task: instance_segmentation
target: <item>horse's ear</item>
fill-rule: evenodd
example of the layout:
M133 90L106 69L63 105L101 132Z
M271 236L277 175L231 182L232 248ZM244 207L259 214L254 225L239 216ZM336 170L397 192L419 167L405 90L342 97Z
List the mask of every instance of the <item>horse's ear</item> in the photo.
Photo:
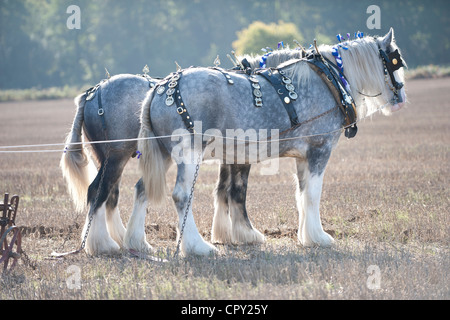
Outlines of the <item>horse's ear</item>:
M384 37L383 42L387 48L394 40L394 31L392 27L391 27L389 31Z

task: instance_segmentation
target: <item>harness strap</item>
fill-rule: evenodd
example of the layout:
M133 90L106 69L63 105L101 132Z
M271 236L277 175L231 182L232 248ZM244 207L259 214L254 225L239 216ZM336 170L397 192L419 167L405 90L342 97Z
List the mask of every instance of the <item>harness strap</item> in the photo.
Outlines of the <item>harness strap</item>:
M95 86L90 88L85 91L86 98L86 101L89 101L93 99L100 85L100 83L96 85Z
M180 115L186 127L190 133L194 133L194 127L193 122L188 112L180 94L180 92L177 86L177 91L176 93L175 100L177 107L176 109L178 114Z
M195 133L193 121L190 115L182 98L179 87L179 82L182 75L183 70L179 70L163 80L158 83L155 87L157 87L156 92L161 96L165 91L166 97L165 104L169 107L175 104L177 113L179 114L187 129L191 133ZM230 86L234 84L234 82L231 77L226 71L221 68L217 67L210 67L219 72L224 76ZM165 85L167 82L167 91Z
M188 112L184 102L181 96L179 88L179 81L182 74L181 70L174 74L171 78L168 83L168 88L166 92L167 96L165 102L168 107L172 106L175 102L177 114L179 114L187 129L190 133L194 133L194 126L191 117Z
M345 119L345 135L347 138L351 138L355 136L357 132L357 127L355 123L357 119L356 107L350 94L344 88L339 76L328 64L325 60L321 60L316 54L313 59L308 59L307 61L315 72L319 75L327 86L340 107Z
M215 70L219 72L224 76L228 83L228 84L233 85L234 83L234 82L231 78L231 77L224 69L217 67L211 67L209 68Z
M92 87L85 91L86 101L90 101L97 95L98 110L97 112L100 117L101 117L103 130L106 132L106 128L107 129L105 120L103 116L104 115L104 111L102 103L101 94L101 85L104 81L103 79L101 82L93 87Z
M149 85L150 88L154 88L157 84L157 81L151 77L147 74L140 74L138 75L144 78L148 81Z
M85 94L85 100L87 101L91 101L97 95L98 110L97 112L100 117L101 117L102 123L102 127L105 133L107 128L105 120L103 116L104 115L104 111L102 103L101 94L101 84L107 80L102 80L101 82L94 86L86 90L84 94Z
M102 127L104 131L105 133L107 129L106 125L106 122L104 116L104 111L102 103L101 94L101 86L98 86L97 93L98 110L98 114L100 117L102 121Z
M290 100L296 100L298 96L293 90L293 86L289 78L285 77L282 70L274 69L269 69L257 70L256 74L263 76L274 88L279 95L285 109L289 116L292 128L298 124L298 117L294 107ZM292 90L288 90L287 86L291 85Z
M260 83L259 85L259 80L254 75L250 75L248 79L249 79L251 85L253 98L254 98L254 103L255 107L261 107L263 106L262 93Z

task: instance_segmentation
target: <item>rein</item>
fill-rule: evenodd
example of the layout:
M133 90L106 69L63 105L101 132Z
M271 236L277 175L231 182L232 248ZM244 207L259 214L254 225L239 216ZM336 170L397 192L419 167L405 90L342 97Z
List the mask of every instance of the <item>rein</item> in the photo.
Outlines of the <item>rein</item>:
M370 95L362 93L358 90L357 89L358 94L359 94L366 97L374 98L379 96L383 94L381 92L375 95Z

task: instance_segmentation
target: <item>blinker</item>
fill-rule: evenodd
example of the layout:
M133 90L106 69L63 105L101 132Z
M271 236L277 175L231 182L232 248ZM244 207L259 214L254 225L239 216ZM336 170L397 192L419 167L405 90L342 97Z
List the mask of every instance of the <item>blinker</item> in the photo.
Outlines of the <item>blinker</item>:
M391 62L393 72L404 66L399 51L398 53L398 49L395 50L395 51L388 54L388 57Z
M380 48L379 51L382 58L389 72L393 72L399 69L404 66L403 61L400 54L397 49L393 52L389 52L388 54Z
M379 47L379 52L385 68L385 75L389 74L393 86L394 87L390 89L394 92L394 97L396 101L401 101L401 96L399 96L398 91L403 88L404 84L400 82L400 83L396 80L394 75L394 71L398 70L402 67L404 67L403 61L400 54L397 48L394 52L390 52L387 49L387 53Z

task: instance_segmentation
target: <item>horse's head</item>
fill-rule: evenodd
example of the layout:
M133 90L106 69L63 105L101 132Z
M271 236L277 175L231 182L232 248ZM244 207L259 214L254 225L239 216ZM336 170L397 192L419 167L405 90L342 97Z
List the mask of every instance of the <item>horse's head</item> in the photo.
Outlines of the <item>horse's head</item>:
M404 72L403 67L407 67L400 54L400 50L395 42L393 27L389 31L384 37L380 37L376 39L377 44L379 49L380 57L383 63L386 84L390 90L391 99L389 99L391 106L391 111L394 112L402 108L406 101L406 95L404 85Z

